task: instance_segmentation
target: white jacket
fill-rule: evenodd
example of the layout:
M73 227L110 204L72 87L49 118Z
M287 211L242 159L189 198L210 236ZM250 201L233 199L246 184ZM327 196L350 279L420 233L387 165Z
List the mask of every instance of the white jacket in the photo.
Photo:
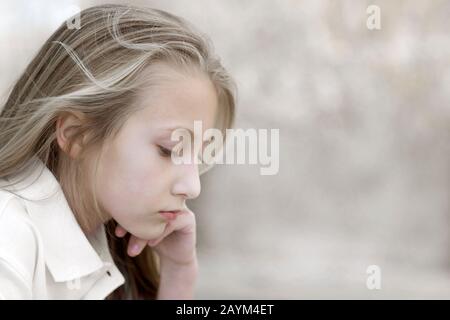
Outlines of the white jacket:
M24 174L25 179L12 189L4 188L0 190L0 299L103 299L118 287L124 283L124 278L114 263L109 251L104 226L102 225L95 235L88 237L83 233L70 208L59 184L55 177L42 161L37 160L38 166L28 174ZM0 187L9 182L13 180L0 180ZM19 196L34 200L43 199L39 201L22 200ZM13 190L19 197L5 190Z

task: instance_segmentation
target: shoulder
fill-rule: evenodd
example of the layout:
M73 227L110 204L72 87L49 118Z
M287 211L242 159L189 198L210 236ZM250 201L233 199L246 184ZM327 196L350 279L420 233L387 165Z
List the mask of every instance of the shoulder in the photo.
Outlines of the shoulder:
M27 211L20 198L10 193L0 190L0 257L2 253L12 254L24 261L30 260L31 261L35 259L34 255L37 249L37 231L28 215Z
M30 287L31 285L37 259L38 247L38 235L36 229L33 224L28 215L25 207L22 203L20 197L1 189L0 190L0 287L6 283L14 280L21 283L21 286Z

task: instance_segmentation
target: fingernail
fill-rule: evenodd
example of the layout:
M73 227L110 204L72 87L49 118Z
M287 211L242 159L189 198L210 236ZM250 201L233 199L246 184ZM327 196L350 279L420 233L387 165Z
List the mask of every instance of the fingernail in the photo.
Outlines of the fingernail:
M139 250L139 246L136 244L132 246L131 253L135 255L136 254L138 254Z

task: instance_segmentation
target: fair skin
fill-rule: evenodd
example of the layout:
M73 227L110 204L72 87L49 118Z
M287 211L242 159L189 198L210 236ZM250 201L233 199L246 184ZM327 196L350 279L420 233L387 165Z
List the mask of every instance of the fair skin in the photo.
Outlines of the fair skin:
M198 163L174 164L170 156L170 151L178 142L171 140L171 134L174 128L185 128L193 131L194 120L203 121L203 131L213 127L218 109L216 92L213 85L205 74L180 72L165 65L160 65L158 71L162 76L159 85L142 92L137 102L141 108L130 116L115 138L108 142L101 157L96 188L100 204L118 224L116 231L117 237L123 237L128 233L132 234L128 245L128 255L135 256L140 254L147 244L160 256L161 278L157 299L192 299L198 268L196 253L196 230L195 215L186 205L186 200L196 198L201 192ZM65 150L66 137L77 121L76 116L57 119L57 140L61 148ZM164 217L159 211L177 210L182 210L181 214L170 220ZM81 147L76 144L69 154L75 158ZM198 156L194 151L192 157Z

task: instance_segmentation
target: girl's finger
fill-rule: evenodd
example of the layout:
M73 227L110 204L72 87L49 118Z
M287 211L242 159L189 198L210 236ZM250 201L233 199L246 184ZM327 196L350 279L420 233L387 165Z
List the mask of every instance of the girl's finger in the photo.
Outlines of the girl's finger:
M124 237L127 233L127 232L123 227L118 224L115 229L115 235L120 238Z
M169 222L166 226L164 230L162 235L161 235L157 238L147 241L147 244L151 247L155 246L163 239L169 234L173 232L174 231L174 227L172 223Z
M187 209L185 212L178 216L175 220L171 221L172 226L174 231L175 230L181 232L189 233L195 230L196 224L195 216L193 212L191 210Z
M167 225L163 233L160 237L148 241L147 244L152 247L158 245L164 238L170 234L175 231L186 232L186 233L191 232L191 230L195 229L195 217L191 210L187 210L186 212L180 215L174 220L170 221Z
M139 255L145 247L147 243L147 240L145 240L138 238L133 235L131 235L130 238L128 245L128 255L133 257Z

